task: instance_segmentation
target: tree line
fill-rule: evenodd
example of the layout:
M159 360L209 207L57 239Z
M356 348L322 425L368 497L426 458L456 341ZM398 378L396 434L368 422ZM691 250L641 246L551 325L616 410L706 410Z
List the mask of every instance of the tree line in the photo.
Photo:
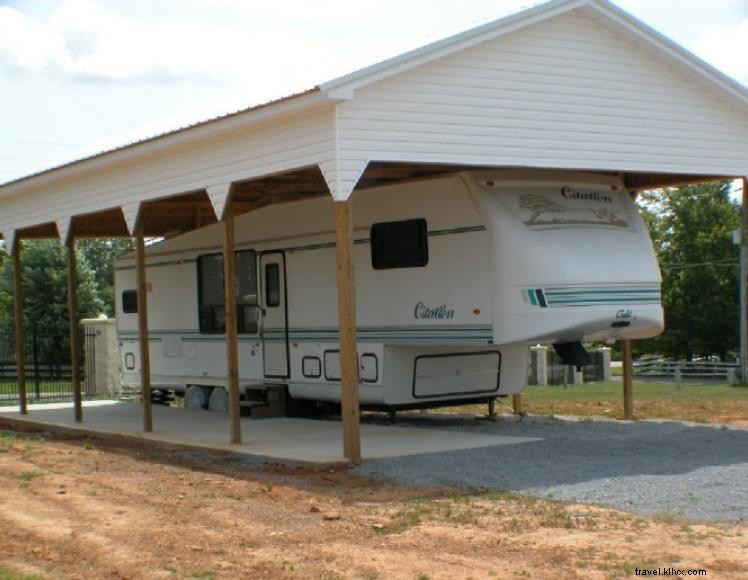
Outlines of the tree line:
M27 328L36 328L38 332L63 333L69 329L66 248L56 240L30 240L22 242L22 286L24 297L24 323ZM131 248L131 241L119 239L76 240L76 249L78 284L78 309L80 318L94 318L104 313L109 317L114 316L114 259L118 254ZM14 325L13 299L12 262L4 248L0 253L0 331L11 331Z
M649 229L662 271L663 281L662 303L664 307L666 331L658 337L634 342L634 355L654 354L672 358L687 358L714 356L728 358L738 350L739 316L739 248L732 243L732 232L741 226L740 207L730 196L731 183L727 181L664 189L642 193L636 201ZM68 329L66 249L56 240L24 241L22 256L25 303L24 316L27 327L35 326L41 331L64 332ZM76 242L79 286L79 313L81 318L96 317L101 313L114 316L113 259L131 246L130 240L81 240ZM11 262L4 251L0 251L0 329L10 330L13 326L13 311Z

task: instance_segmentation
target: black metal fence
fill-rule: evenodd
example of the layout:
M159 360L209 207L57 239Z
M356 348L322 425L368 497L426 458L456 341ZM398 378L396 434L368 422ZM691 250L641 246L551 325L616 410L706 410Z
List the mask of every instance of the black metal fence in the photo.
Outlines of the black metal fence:
M66 401L73 399L71 358L69 332L54 332L37 328L28 328L25 334L26 358L26 378L27 400L33 402ZM0 331L0 406L12 405L19 402L18 377L18 368L15 355L15 336L14 332ZM83 397L88 399L95 391L95 351L94 347L95 331L82 330L80 334L80 367Z

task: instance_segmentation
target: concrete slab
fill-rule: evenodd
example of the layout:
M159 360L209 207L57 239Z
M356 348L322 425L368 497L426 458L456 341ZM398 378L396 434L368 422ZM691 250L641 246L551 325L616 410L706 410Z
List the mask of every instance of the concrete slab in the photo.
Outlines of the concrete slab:
M58 403L30 405L28 415L21 415L15 407L0 407L0 425L36 427L91 436L145 439L168 445L241 454L273 462L312 465L344 463L342 445L342 425L337 421L286 418L254 420L249 418L242 418L242 432L245 443L237 445L228 443L229 427L227 415L217 412L176 408L154 405L154 433L142 433L141 407L137 403L113 401L92 401L84 403L84 423L75 423L71 403ZM493 435L411 427L372 425L362 424L361 429L363 459L388 458L531 442L538 439L525 437Z

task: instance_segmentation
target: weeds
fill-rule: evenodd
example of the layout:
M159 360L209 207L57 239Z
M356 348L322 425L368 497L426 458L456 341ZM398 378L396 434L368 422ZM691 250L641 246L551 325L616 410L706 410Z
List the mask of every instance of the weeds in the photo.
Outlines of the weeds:
M27 471L24 471L16 477L23 482L27 483L42 475L42 472L38 470L31 470Z

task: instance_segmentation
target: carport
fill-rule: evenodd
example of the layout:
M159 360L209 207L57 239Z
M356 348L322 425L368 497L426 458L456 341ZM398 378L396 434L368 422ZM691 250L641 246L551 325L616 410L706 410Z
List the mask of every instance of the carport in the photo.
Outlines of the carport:
M748 170L748 90L605 0L556 0L468 31L320 85L308 91L131 144L5 184L0 187L0 231L13 257L17 356L22 414L26 414L20 259L24 239L57 238L68 247L72 369L78 369L74 239L131 236L136 239L143 432L155 428L151 407L145 238L173 236L220 221L223 234L230 443L240 445L239 388L234 277L234 217L269 204L281 204L311 196L330 196L334 200L342 403L343 457L354 463L361 461L357 372L355 269L351 258L354 191L474 168L523 168L597 172L621 177L630 191L725 179L743 178L745 201ZM75 421L84 421L79 376L73 375ZM630 344L626 343L625 405L631 415Z

